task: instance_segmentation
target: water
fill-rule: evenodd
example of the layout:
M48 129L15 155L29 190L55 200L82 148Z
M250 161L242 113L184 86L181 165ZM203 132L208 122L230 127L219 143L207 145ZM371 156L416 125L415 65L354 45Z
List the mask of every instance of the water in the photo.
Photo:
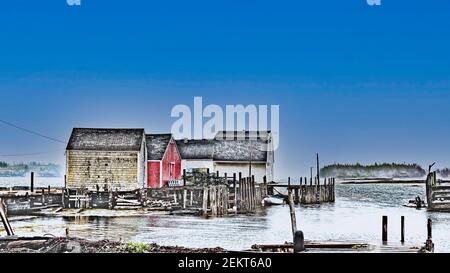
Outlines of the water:
M59 188L64 187L64 177L35 177L34 182L34 187L39 188L45 188L49 186L53 188ZM0 187L4 188L5 187L11 187L15 186L24 187L30 187L30 183L31 179L29 174L28 176L24 177L0 177Z
M97 217L69 218L39 218L12 222L13 227L18 235L41 235L47 233L64 236L66 226L72 235L90 239L106 239L153 243L175 246L196 247L221 247L232 250L240 250L249 248L254 244L282 243L292 240L291 236L289 210L287 206L266 208L256 215L205 219L200 217L159 215L146 217L102 218ZM380 184L376 185L337 185L336 192L337 199L335 204L327 204L296 207L298 227L304 232L307 240L347 240L378 243L381 239L381 220L383 215L389 216L389 241L400 242L400 218L403 214L406 218L406 242L420 245L425 242L427 234L426 223L428 218L433 219L433 238L437 252L450 252L450 213L434 213L402 206L417 196L425 197L424 185L405 185Z

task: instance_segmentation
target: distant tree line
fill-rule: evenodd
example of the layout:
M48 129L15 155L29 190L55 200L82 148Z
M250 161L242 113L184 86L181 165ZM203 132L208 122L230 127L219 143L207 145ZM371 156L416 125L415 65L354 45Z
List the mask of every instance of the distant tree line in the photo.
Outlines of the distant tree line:
M445 169L440 169L436 171L439 176L444 177L449 177L450 175L450 169L448 168L443 168Z
M27 163L22 162L20 163L13 163L11 164L0 160L0 177L21 177L26 176L27 173L31 172L35 172L37 176L53 177L57 177L61 175L62 167L56 164L50 163L29 162Z
M353 164L334 164L326 166L321 169L321 175L325 177L350 178L385 178L418 177L422 177L426 175L426 171L419 165L415 163L410 164L402 163L376 163L369 165L365 165L358 163Z

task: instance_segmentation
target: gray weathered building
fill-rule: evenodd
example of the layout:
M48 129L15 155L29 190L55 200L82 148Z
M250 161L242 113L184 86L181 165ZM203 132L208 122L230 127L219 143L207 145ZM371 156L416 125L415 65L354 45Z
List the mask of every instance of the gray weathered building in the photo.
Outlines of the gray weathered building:
M259 132L245 132L228 131L224 132L219 132L214 139L210 140L205 139L199 140L178 140L177 143L182 159L182 168L188 171L209 169L210 172L226 173L230 175L241 172L244 176L253 175L258 182L262 182L264 176L266 176L268 181L272 181L274 174L274 154L272 144L272 137L270 132L263 131Z
M147 152L145 134L145 129L108 129L74 128L67 147L66 156L66 171L67 177L66 184L68 188L77 189L94 189L98 186L102 188L106 187L111 190L133 190L145 187L147 179Z

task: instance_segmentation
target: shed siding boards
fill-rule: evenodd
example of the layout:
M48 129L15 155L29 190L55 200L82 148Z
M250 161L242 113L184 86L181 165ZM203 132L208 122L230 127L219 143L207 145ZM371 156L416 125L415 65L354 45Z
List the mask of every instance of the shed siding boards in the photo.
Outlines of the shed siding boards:
M194 169L208 169L211 171L209 172L214 172L214 164L213 160L192 160L182 159L182 164L181 168L182 170L191 171Z
M243 177L249 177L249 168L250 164L247 162L214 162L214 172L219 171L220 176L224 176L226 172L229 178L233 173L237 173L241 172ZM255 181L258 183L263 183L263 177L267 174L266 169L266 165L265 161L260 163L252 163L252 173L255 177Z
M163 187L167 186L169 181L172 180L180 180L182 176L181 171L181 159L175 145L176 145L174 141L172 141L169 145L162 161L162 182L161 187Z
M82 188L95 189L97 185L102 187L106 184L109 189L119 189L123 190L130 189L136 189L141 187L138 175L138 152L110 152L104 151L100 152L94 151L69 151L67 153L67 160L68 164L67 173L67 188Z
M144 129L108 129L74 128L67 147L66 156L67 187L73 189L87 189L92 190L96 189L97 185L102 188L105 187L111 190L116 190L125 191L139 189L143 187L147 180L147 159Z
M155 135L146 135L148 154L148 179L147 186L151 188L159 188L168 186L169 181L174 180L180 180L182 177L181 164L181 157L175 142L171 134L159 134Z

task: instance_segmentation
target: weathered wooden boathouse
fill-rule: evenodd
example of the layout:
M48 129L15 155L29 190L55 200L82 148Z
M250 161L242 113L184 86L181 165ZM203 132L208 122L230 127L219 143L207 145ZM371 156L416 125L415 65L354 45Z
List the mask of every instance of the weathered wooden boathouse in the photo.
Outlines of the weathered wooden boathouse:
M238 131L222 131L217 133L215 139L189 140L177 140L177 147L179 148L182 160L182 169L188 172L205 173L241 173L248 177L255 176L256 181L262 181L264 176L269 181L273 181L274 173L274 154L272 145L272 137L270 132Z
M66 157L66 188L73 189L81 189L95 191L100 187L106 190L134 190L142 188L147 184L147 152L145 132L144 129L108 129L74 128L67 146Z

